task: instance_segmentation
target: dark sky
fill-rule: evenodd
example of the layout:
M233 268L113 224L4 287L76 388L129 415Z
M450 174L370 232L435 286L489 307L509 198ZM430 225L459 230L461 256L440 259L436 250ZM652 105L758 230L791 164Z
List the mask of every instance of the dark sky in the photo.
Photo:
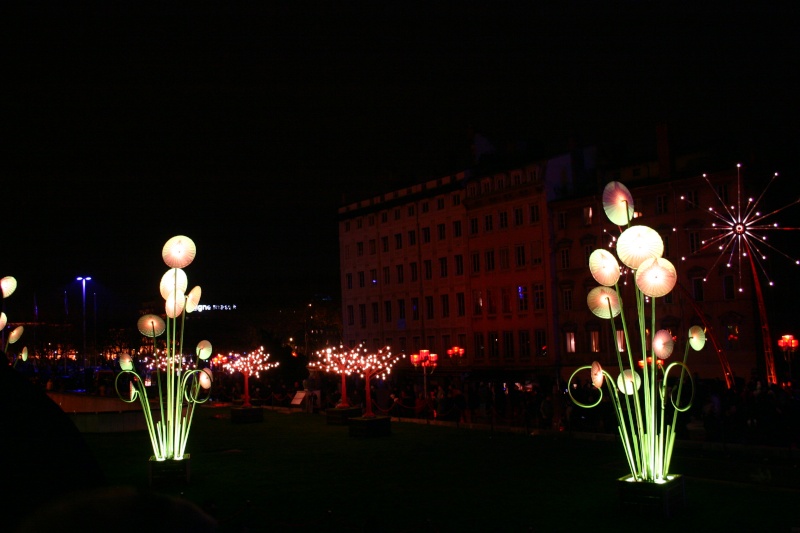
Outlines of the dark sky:
M558 7L532 7L533 2L460 2L426 5L401 2L300 2L204 3L199 7L146 10L131 2L38 5L8 20L10 31L4 48L3 149L0 179L4 221L0 275L15 275L21 292L7 302L20 315L31 312L34 292L42 315L59 316L66 291L72 306L81 293L75 275L90 275L104 302L135 302L158 297L157 285L165 269L159 251L169 237L184 233L198 245L197 261L188 267L189 285L203 287L204 303L276 302L338 292L337 207L364 194L463 169L469 162L469 127L483 133L498 147L521 140L544 152L566 148L567 141L651 143L657 122L665 122L685 142L720 140L745 149L757 145L782 173L798 177L798 67L795 52L796 16L759 5L741 9L735 2L722 11L695 7L656 8L652 3L560 2Z

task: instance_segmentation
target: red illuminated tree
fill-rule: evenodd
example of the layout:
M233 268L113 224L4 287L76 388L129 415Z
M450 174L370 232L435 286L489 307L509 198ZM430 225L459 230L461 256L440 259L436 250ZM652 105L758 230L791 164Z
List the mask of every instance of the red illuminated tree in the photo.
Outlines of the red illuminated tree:
M360 345L358 346L359 355L355 362L356 367L361 371L360 376L364 378L366 391L365 410L363 417L368 418L376 417L372 411L372 403L370 391L370 382L373 377L378 377L385 380L392 368L404 355L398 356L392 356L389 345L383 348L374 353L368 353L367 349Z
M346 378L358 369L356 363L359 359L361 346L355 349L347 350L342 344L337 348L328 348L316 352L317 361L309 362L308 366L322 371L328 373L335 373L341 375L341 398L335 408L346 408L350 407L347 397L346 382Z
M255 375L256 379L260 377L260 372L266 371L279 365L279 362L269 363L268 360L271 354L265 354L262 346L257 351L242 355L236 354L229 355L229 360L223 367L231 374L238 372L242 373L244 377L244 394L243 407L251 407L249 391L249 379L250 375Z

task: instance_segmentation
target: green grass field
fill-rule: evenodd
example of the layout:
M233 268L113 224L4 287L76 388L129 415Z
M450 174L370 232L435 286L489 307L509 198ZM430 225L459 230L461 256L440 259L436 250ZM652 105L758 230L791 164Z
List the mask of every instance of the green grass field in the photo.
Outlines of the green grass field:
M567 433L536 435L525 433L392 420L390 437L352 438L347 426L328 425L323 414L264 410L263 422L232 423L230 407L202 407L197 410L186 450L191 454L191 481L187 484L155 486L154 491L193 502L217 519L223 531L340 532L445 532L670 531L759 531L788 533L800 525L800 486L796 457L721 448L678 447L671 472L684 475L686 505L672 516L634 514L620 505L616 482L627 470L621 446L608 439L593 439ZM143 431L123 433L90 433L84 435L104 469L111 485L149 489L147 461L151 452L148 435ZM157 527L142 509L142 531Z

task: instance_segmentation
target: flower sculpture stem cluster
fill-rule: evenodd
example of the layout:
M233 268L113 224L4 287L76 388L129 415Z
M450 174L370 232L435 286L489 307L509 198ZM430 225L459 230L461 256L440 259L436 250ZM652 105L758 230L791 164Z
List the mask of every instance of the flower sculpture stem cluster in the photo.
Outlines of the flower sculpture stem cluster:
M5 276L0 281L0 289L2 293L2 299L4 304L5 299L13 294L17 287L17 282L15 278L11 276ZM11 331L5 343L3 350L7 355L9 345L18 342L24 331L24 327L21 324ZM14 358L14 364L15 368L19 359L23 359L23 362L27 360L28 352L27 347L24 347L18 356ZM7 324L7 317L3 309L0 309L0 331L4 331Z
M619 434L630 470L630 480L659 483L666 482L675 441L677 416L691 407L694 393L694 383L687 364L689 347L699 351L705 344L705 331L697 325L690 328L682 361L675 361L664 367L675 346L675 339L669 330L656 330L656 316L655 299L667 295L678 281L675 267L663 256L663 241L656 231L644 225L630 225L634 210L630 191L620 182L610 182L603 191L603 204L606 215L613 224L626 227L617 240L616 248L619 259L635 276L634 297L637 313L632 327L628 324L623 308L623 297L620 287L621 267L615 256L606 249L597 249L590 255L589 266L592 276L601 285L588 292L587 303L594 315L610 321L619 374L615 380L597 361L577 369L571 375L568 390L574 403L583 408L595 407L603 401L603 387L605 383L616 415ZM581 372L590 370L590 378L599 395L594 403L582 403L572 396L572 380ZM676 386L670 387L669 376L672 371L681 371ZM687 376L691 387L688 401L684 401L683 387ZM650 303L649 325L647 315L648 299Z
M142 406L153 450L153 457L158 461L183 459L195 407L208 400L213 374L209 368L198 368L199 361L208 359L212 352L211 343L205 340L199 342L195 349L197 360L184 358L182 350L185 315L194 311L199 303L201 291L199 285L186 294L188 279L183 269L191 263L195 256L196 250L192 240L184 236L176 236L167 241L162 250L162 256L169 270L163 275L160 286L161 295L165 300L166 321L156 314L146 314L138 320L137 325L141 334L153 339L153 357L149 362L150 370L155 373L158 393L158 417L154 418L144 381L135 369L131 356L126 354L120 357L121 372L117 375L115 386L117 393L122 400L129 403L139 400ZM167 333L163 351L159 351L155 338ZM123 376L127 377L128 390L120 390Z

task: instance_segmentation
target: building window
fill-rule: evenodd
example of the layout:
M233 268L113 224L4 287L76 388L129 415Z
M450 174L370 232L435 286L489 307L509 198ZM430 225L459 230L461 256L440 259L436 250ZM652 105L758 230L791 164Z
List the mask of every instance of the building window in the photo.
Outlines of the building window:
M346 221L345 224L345 232L349 232L351 228L350 225L350 221Z
M374 215L370 215L368 219L368 223L370 227L375 226L375 222L376 220Z
M437 209L440 210L444 209L445 205L445 201L444 198L437 198Z
M462 236L462 225L460 220L455 220L457 221L453 221L453 231L454 237L458 238Z
M429 211L429 203L427 202L422 202L421 207L421 213L428 213Z
M568 269L570 266L570 258L569 249L563 248L559 251L560 263L560 269Z
M735 297L735 292L734 277L730 275L725 275L723 278L723 296L725 300L733 300Z
M474 358L477 360L483 360L485 356L485 349L484 334L481 332L476 332L474 335Z
M371 269L370 271L370 275L371 285L377 285L378 281L377 280L377 269Z
M390 300L386 300L385 302L384 300L384 309L385 321L391 323L392 321L392 303Z
M396 265L396 269L397 283L399 284L404 283L404 265L400 264L402 265Z
M617 336L617 347L620 353L624 353L626 350L625 345L626 347L625 340L625 334L624 330L620 329L615 333L617 333L616 338Z
M405 299L398 299L398 319L401 320L405 320L406 316L406 314Z
M533 204L529 206L529 218L531 224L539 223L540 219L540 212L538 204Z
M358 218L356 222L357 229L362 229L363 227L363 220L362 218Z
M365 274L363 271L359 271L358 274L358 280L359 288L364 288L365 286Z
M445 279L448 275L448 262L446 257L442 257L444 258L439 258L440 273L440 277Z
M379 306L378 302L374 302L371 304L372 314L372 322L375 323L379 323Z
M500 229L504 229L508 228L508 218L507 213L506 211L502 211L498 213L498 225Z
M515 258L517 267L524 267L526 264L526 254L525 245L515 245Z
M495 267L494 250L489 250L485 252L485 270L488 272L493 271Z
M527 286L523 285L519 285L517 288L517 304L518 311L523 312L528 310L529 304L529 298Z
M382 250L384 252L389 252L389 239L386 235L381 238Z
M503 287L500 289L501 293L501 307L502 313L508 314L512 312L512 307L511 300L512 302L511 292L511 288L507 287Z
M457 276L460 276L464 274L464 271L463 256L460 254L454 256L455 266L455 272Z
M533 284L533 294L534 310L540 311L545 309L545 295L544 284L540 283Z
M663 248L663 252L662 257L667 258L673 257L672 256L671 251L670 240L671 240L668 235L662 235Z
M728 203L727 184L718 184L715 189L720 200L723 205L727 205Z
M589 264L590 257L592 253L594 250L593 245L584 245L584 266L588 266Z
M509 248L505 247L498 250L499 266L501 270L508 270L510 266L509 257Z
M567 214L564 212L559 212L557 215L557 228L560 230L566 229L567 223Z
M473 235L477 235L479 226L478 225L478 219L476 218L471 218L470 221L470 234Z
M698 232L693 231L689 233L690 253L696 253L700 250L701 246L701 242L700 237Z
M424 269L424 275L426 280L431 280L432 278L432 261L430 260L425 260L423 261Z
M531 349L530 330L519 330L518 334L519 350L521 360L529 360L531 355Z
M441 296L441 314L443 318L447 318L450 316L449 301L449 294L445 294Z
M352 273L348 273L347 275L346 273L346 285L347 289L352 289L353 287L353 277Z
M583 208L583 219L584 225L588 226L592 224L593 214L593 209L591 206L587 206Z
M410 262L410 271L411 281L414 282L418 280L418 266L416 262L412 262L411 264Z
M523 216L523 209L518 207L517 207L513 209L514 217L514 225L516 226L520 226L524 223Z
M505 360L514 360L514 336L513 331L503 331L503 355Z
M573 304L573 290L570 288L563 288L562 291L562 300L563 308L566 312L572 310Z
M488 345L489 355L488 353L490 359L496 359L499 357L500 349L500 341L498 332L494 331L490 331L488 334Z
M401 212L399 208L394 210L394 220L400 220L401 216Z
M390 285L390 266L385 266L387 267L383 267L383 272L384 284L388 285L389 283Z
M486 232L489 232L493 230L493 215L491 214L486 214L484 218L484 227Z
M590 343L590 347L592 352L596 353L600 352L600 332L596 330L591 330L593 331L589 331Z
M409 205L407 211L408 216L411 217L415 215L415 209L414 205Z
M457 310L457 316L462 317L466 315L465 293L461 292L457 293L456 292Z
M668 212L668 208L667 197L666 195L657 195L656 200L656 214L664 214Z
M395 248L398 249L402 249L402 234L398 233L399 234L395 234Z
M416 320L415 321L420 319L419 298L415 297L414 297L411 302L412 306L412 320Z
M381 222L383 223L387 223L388 221L388 213L384 211L384 212L381 213Z
M428 227L423 227L421 231L422 233L422 240L423 244L426 244L431 242L431 235L430 228Z
M441 223L443 224L438 224L437 227L438 240L444 240L446 237L446 228L445 224Z
M700 302L704 301L704 282L703 278L699 277L695 277L691 279L693 294L693 298L695 302Z
M531 260L531 264L535 266L541 265L543 262L542 244L541 241L534 241L531 245L531 253L532 257Z
M426 319L434 319L434 303L433 296L425 296L426 314Z
M483 300L481 291L476 289L477 290L473 290L473 315L477 316L482 314L483 308Z
M568 353L575 353L576 351L575 333L570 331L565 333L566 351Z
M376 242L374 239L370 239L369 242L369 253L370 255L374 255L377 253Z
M472 274L478 274L480 271L480 253L478 252L473 252L472 255Z
M412 230L408 231L408 238L409 246L413 246L416 245L416 232L415 230Z
M697 199L697 190L687 190L682 197L682 198L687 206L687 210L690 209L694 209L698 206Z
M359 304L359 316L360 324L361 328L366 328L367 323L366 304Z
M486 291L486 300L487 314L492 315L497 315L497 310L495 294L493 289L487 288Z
M362 242L358 242L357 245L357 256L361 257L362 256L364 255L364 243Z
M354 309L353 305L348 305L347 308L347 322L349 326L353 326L355 323Z
M452 197L452 205L455 206L460 205L461 203L461 199L459 194L454 194Z
M534 339L535 343L534 345L536 352L536 357L547 357L547 340L546 331L543 329L536 329L534 332Z

